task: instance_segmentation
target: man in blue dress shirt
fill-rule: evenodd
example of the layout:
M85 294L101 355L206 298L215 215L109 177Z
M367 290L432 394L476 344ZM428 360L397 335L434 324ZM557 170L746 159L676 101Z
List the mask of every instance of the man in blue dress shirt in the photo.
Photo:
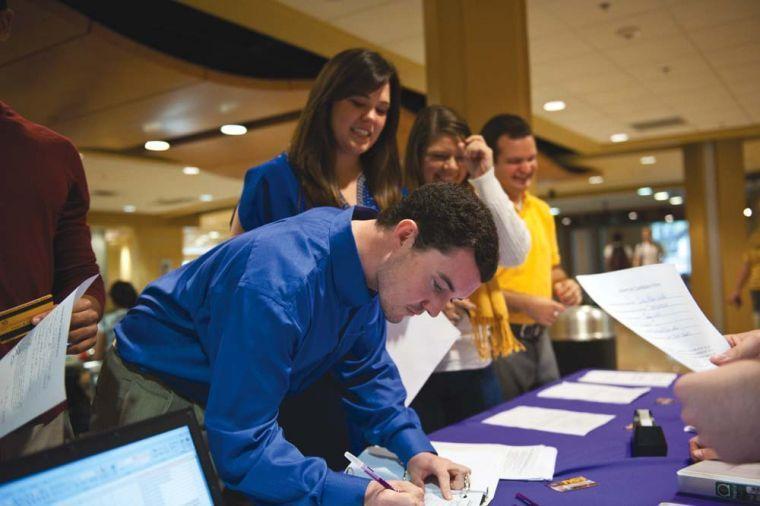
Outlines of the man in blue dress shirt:
M435 455L414 411L404 406L405 394L398 371L385 350L385 318L393 322L424 311L436 316L450 299L465 298L496 272L498 253L496 230L490 214L470 190L456 185L428 184L378 216L363 208L317 208L236 237L146 287L137 304L115 329L117 348L106 357L96 394L94 427L104 428L153 416L189 405L204 417L210 447L217 469L227 487L263 503L344 505L355 504L422 504L422 491L410 483L393 482L400 493L386 490L376 483L329 470L322 459L306 457L290 444L277 424L278 407L285 396L298 392L329 371L347 387L345 406L351 420L370 442L390 448L404 461L414 484L421 485L427 477L436 477L446 497L451 487L461 488L467 469Z

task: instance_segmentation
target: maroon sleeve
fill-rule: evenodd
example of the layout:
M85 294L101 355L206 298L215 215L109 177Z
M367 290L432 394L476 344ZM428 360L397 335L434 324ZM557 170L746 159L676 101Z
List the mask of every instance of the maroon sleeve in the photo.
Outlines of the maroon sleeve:
M72 144L66 140L60 143L60 161L66 168L69 178L69 187L67 200L61 211L54 236L54 278L53 291L54 299L59 302L78 286L82 281L99 272L94 253L92 249L90 230L86 220L89 204L89 194L83 166L78 152ZM101 312L104 307L105 295L103 280L100 276L90 287L86 293L96 299L100 304Z

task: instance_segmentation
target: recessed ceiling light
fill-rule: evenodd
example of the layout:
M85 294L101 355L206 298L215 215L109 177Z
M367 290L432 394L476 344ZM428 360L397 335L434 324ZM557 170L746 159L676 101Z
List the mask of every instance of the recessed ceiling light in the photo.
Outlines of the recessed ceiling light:
M654 193L654 199L658 201L664 201L669 199L669 193L665 191L662 191Z
M240 135L244 135L247 131L247 129L244 125L228 124L221 126L220 130L222 134L235 136Z
M550 210L551 215L556 216L560 214L560 209L556 207L551 207Z
M543 105L543 109L548 112L554 112L564 110L566 107L565 101L557 100L555 101L551 101L547 102Z
M670 204L675 205L682 205L683 203L683 197L679 196L674 196L669 199Z
M144 149L151 151L165 151L169 149L171 145L165 141L155 140L152 141L147 141L144 145Z
M213 195L209 194L201 194L198 199L204 202L208 202L213 200Z
M629 140L629 136L625 133L616 133L610 136L610 138L611 142L616 143L624 142Z
M667 223L672 223L674 220L674 216L671 214L666 214L664 218Z
M628 216L629 220L634 221L638 218L638 213L634 211L632 211L628 213Z
M640 196L649 196L653 194L653 191L651 187L642 187L638 188L637 193Z
M562 224L566 226L569 226L572 222L571 218L567 217L563 217L561 221Z
M126 213L133 213L136 211L136 207L133 205L127 205L123 206L123 211Z
M213 230L209 232L209 237L214 240L218 239L220 236L220 232L216 231L217 230Z
M649 155L647 156L642 156L640 159L640 163L643 165L652 165L656 163L656 157L654 156Z
M602 183L605 181L604 180L603 176L597 175L596 176L592 176L588 178L588 182L593 185L597 185Z
M748 218L751 217L753 213L751 208L748 207L743 210L743 215Z
M191 166L187 166L182 169L183 173L187 175L197 175L200 173L200 169L197 167Z

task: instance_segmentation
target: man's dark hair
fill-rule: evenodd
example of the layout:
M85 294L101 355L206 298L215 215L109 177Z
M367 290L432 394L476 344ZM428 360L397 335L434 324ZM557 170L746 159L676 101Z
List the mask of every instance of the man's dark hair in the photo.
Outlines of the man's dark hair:
M431 183L418 188L400 202L382 211L376 220L379 225L390 229L404 219L414 220L417 224L419 232L413 247L420 250L435 249L445 254L456 248L468 248L473 250L482 282L487 282L494 276L498 262L498 241L496 228L491 214L474 193L464 186L447 183Z
M109 295L115 305L121 308L128 309L132 308L136 304L137 298L137 292L131 283L119 280L114 282L109 289Z
M491 118L481 129L481 133L486 143L493 151L495 160L499 155L497 142L501 136L506 135L511 139L521 139L525 137L533 135L531 127L522 117L511 114L501 114Z

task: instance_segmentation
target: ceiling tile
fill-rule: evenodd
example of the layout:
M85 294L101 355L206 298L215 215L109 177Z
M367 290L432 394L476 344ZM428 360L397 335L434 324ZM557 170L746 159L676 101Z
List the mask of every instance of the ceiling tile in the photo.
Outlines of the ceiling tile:
M303 13L322 20L330 20L335 18L352 14L377 7L388 1L386 0L277 0L277 1Z
M421 0L394 0L351 14L330 19L333 25L357 36L376 44L385 44L391 42L403 40L424 34L424 27L422 5ZM379 20L392 20L392 22L379 22Z
M644 0L610 1L608 10L600 7L603 2L596 0L555 0L546 4L545 9L555 15L569 26L576 27L614 21L662 7L659 0Z
M548 61L552 61L586 54L593 50L592 46L585 42L578 36L568 29L564 29L553 34L550 38L537 39L529 41L529 50L531 65L541 64Z
M577 33L587 42L597 48L607 50L618 47L628 47L669 37L678 36L681 32L679 28L674 22L666 9L657 9L642 14L629 16L618 20L585 25L577 29ZM639 33L631 38L626 38L617 32L624 30L632 30L637 29Z
M673 17L678 24L687 30L696 30L760 15L760 3L756 0L681 0L668 5Z
M698 57L699 53L693 44L683 35L673 35L645 40L635 40L628 44L603 49L603 53L613 62L623 67L646 65L659 66L666 64L674 64L682 57Z
M705 28L689 32L689 36L699 49L705 53L711 52L718 49L754 44L760 42L760 16L756 16L712 27Z
M405 57L419 64L424 65L425 61L425 49L424 34L420 34L409 38L386 44L386 48L395 53Z

